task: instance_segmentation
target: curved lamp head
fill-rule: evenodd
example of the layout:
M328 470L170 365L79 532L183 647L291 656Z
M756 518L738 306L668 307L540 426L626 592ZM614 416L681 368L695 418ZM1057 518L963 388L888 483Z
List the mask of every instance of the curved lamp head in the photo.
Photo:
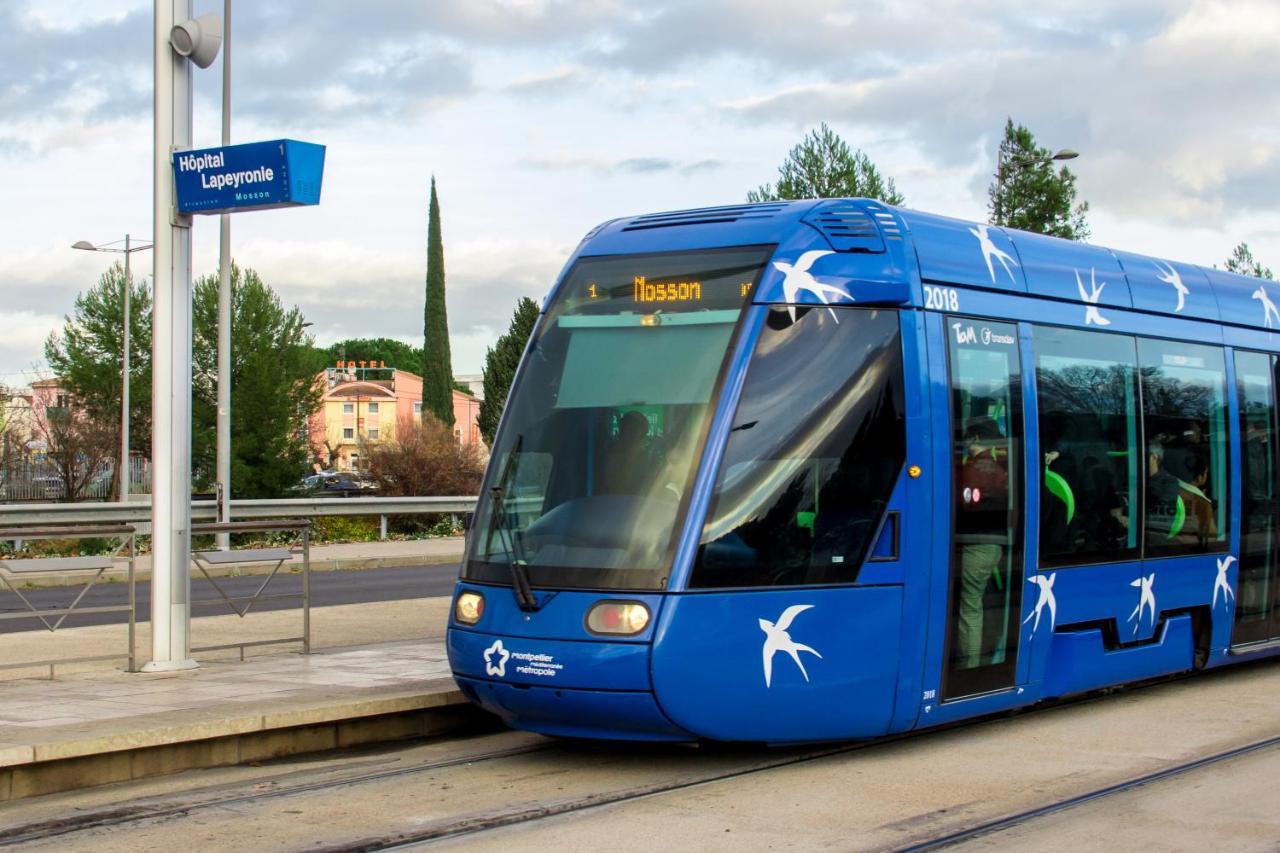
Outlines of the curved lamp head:
M80 240L73 244L70 248L82 250L96 251L97 247L88 241L84 240Z
M1078 152L1070 149L1062 149L1052 155L1050 159L1057 161L1074 159L1079 156Z
M170 44L179 55L186 57L201 68L208 68L217 56L222 43L223 31L221 18L214 14L207 14L173 27L170 36Z

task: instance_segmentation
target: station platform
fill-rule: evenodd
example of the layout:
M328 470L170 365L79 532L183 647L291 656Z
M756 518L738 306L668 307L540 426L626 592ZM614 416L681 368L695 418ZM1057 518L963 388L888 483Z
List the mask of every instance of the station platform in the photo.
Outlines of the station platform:
M303 753L454 732L493 725L492 718L467 703L450 676L442 640L427 639L323 650L310 655L280 654L235 661L206 661L197 669L166 673L132 673L102 668L57 678L7 681L0 685L0 802L14 799L197 768L240 764Z

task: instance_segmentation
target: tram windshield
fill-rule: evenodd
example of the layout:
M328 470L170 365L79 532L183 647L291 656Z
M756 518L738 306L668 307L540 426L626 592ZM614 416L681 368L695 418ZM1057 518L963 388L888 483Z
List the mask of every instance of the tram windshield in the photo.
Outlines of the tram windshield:
M522 566L532 586L560 588L656 589L666 583L677 536L707 432L718 385L741 313L773 247L751 247L668 254L583 258L568 275L542 321L509 398L473 526L464 578L511 583L513 562Z

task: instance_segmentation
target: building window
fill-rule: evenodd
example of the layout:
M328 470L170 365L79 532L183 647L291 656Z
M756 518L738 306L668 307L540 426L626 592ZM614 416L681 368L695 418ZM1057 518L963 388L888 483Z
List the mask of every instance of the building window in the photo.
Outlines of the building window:
M343 403L343 414L354 414L354 403Z
M369 440L378 440L380 431L378 428L370 428L367 432L367 436Z
M371 402L367 404L367 411L371 414L375 414L379 412L379 403L375 402Z
M413 403L413 413L415 417L420 417L422 410L422 404L419 400Z
M343 439L354 439L354 428L343 428Z

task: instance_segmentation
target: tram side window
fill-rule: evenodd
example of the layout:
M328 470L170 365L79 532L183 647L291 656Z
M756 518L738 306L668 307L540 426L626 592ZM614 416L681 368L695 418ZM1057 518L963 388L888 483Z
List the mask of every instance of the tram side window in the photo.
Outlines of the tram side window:
M786 308L773 308L757 342L720 467L691 580L694 588L745 587L853 583L905 461L905 421L902 356L897 313L854 308L801 309L793 323Z
M1266 641L1275 632L1269 627L1273 605L1272 578L1276 576L1276 543L1278 508L1274 426L1276 410L1273 387L1274 359L1270 354L1236 351L1235 361L1240 413L1242 498L1239 579L1237 591L1234 642Z
M1219 348L1147 339L1138 339L1142 384L1146 464L1145 555L1165 556L1226 548L1228 532L1228 438L1224 354Z
M1041 460L1040 487L1040 565L1045 567L1086 564L1136 558L1139 544L1138 526L1130 519L1138 512L1143 460L1138 415L1138 385L1135 341L1131 337L1045 327L1034 330Z
M1022 581L1021 528L1022 486L1021 461L1023 455L1018 332L1013 324L948 317L951 396L952 440L953 528L949 660L944 689L949 696L973 694L1008 682L1016 661Z

